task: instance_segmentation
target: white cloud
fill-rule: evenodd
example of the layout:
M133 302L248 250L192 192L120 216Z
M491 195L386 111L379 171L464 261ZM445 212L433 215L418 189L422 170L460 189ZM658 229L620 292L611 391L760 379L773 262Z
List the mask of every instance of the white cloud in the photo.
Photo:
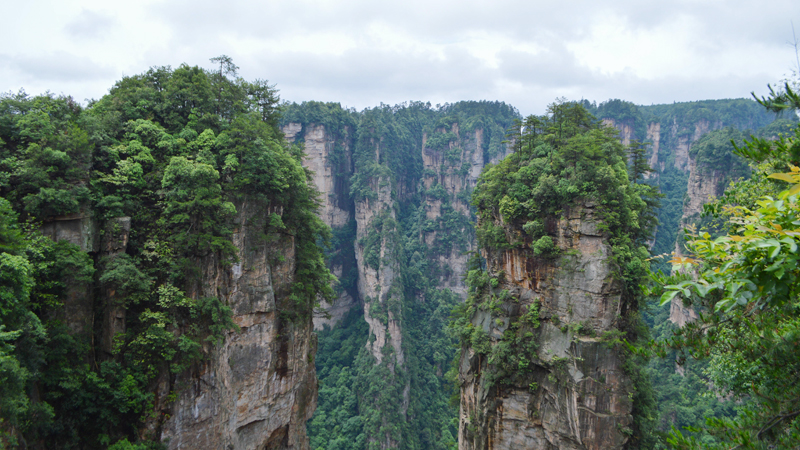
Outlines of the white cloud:
M418 0L379 2L372 0L231 0L225 3L209 0L150 0L134 2L110 2L98 0L34 0L0 5L0 14L10 19L0 31L4 46L0 61L1 92L25 86L30 92L49 90L74 94L76 98L100 97L119 77L145 71L149 66L189 64L211 67L208 58L224 54L232 56L246 78L265 78L276 84L284 99L338 101L357 108L408 100L421 100L436 103L466 99L506 100L525 113L539 113L557 96L595 99L621 98L647 104L697 99L746 96L752 89L761 92L788 72L795 55L786 43L791 37L790 18L800 23L800 3L787 0L677 0L669 3L634 0L607 2L576 0L569 2L536 1Z

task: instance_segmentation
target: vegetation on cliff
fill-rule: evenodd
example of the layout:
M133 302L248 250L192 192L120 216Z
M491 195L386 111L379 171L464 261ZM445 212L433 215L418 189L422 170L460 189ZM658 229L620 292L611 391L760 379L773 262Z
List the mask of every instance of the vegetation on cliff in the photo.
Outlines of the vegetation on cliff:
M613 271L622 289L622 315L614 326L617 333L606 337L613 346L623 334L632 340L647 336L637 311L642 306L637 287L647 274L647 250L645 245L656 223L654 212L659 197L654 187L643 183L643 177L649 169L644 161L642 147L635 145L626 149L619 141L616 130L605 127L580 104L573 102L558 102L551 105L545 116L530 116L518 124L511 137L517 145L516 152L483 172L472 198L478 217L477 233L478 241L484 251L495 253L517 248L529 250L534 258L556 259L562 250L555 244L555 224L569 208L585 203L594 205L601 220L600 228L611 244ZM468 274L469 297L458 309L451 330L460 338L463 352L470 348L477 353L486 355L488 368L482 377L488 377L485 386L528 386L534 392L538 387L529 374L537 366L550 367L553 373L559 373L561 360L548 363L538 359L536 350L542 343L537 341L535 332L541 321L538 303L533 304L512 322L495 345L490 345L489 337L482 327L472 324L476 314L484 310L495 316L504 303L515 301L502 286L502 274L489 274L477 258ZM636 447L652 447L651 429L655 415L655 407L648 379L634 355L628 355L626 369L633 382L634 428L625 430ZM580 324L565 324L563 328L573 327L576 334L591 332ZM546 319L560 325L556 317Z
M343 181L353 202L370 202L368 206L376 208L361 240L356 238L356 227L350 225L334 230L335 240L360 247L365 267L375 271L389 266L395 275L387 298L364 298L369 315L388 327L390 314L401 329L405 362L401 365L392 365L394 349L387 343L380 364L366 346L375 341L361 315L354 312L336 327L320 331L317 368L320 379L319 408L307 427L312 449L455 449L457 432L457 404L451 402L452 386L445 375L454 356L453 339L444 332L450 312L460 299L448 286L455 276L446 259L453 255L460 256L474 238L468 212L457 208L468 203L470 160L474 155L478 166L504 152L504 132L518 116L514 109L500 102L462 102L435 108L424 102L378 107L356 113L332 104L310 103L287 105L283 123L300 123L302 131L321 124L332 141L330 161L353 161L349 172L340 166L337 180ZM387 187L391 190L391 204L385 209L377 201L378 189ZM438 158L435 167L424 166L423 148ZM444 181L449 175L462 189L456 194ZM433 202L440 206L439 214L428 216L427 210ZM333 263L342 263L342 253L331 253ZM343 289L353 289L354 280Z
M796 448L800 442L800 411L798 405L798 329L800 322L797 303L798 275L798 194L800 190L800 126L791 133L776 140L753 138L735 150L738 155L749 159L753 165L753 178L733 184L720 199L706 208L708 214L722 220L725 226L722 236L714 237L704 232L691 236L686 246L691 252L691 257L673 258L673 278L655 277L658 283L665 286L660 302L680 301L701 311L699 319L676 331L666 345L693 357L708 360L708 365L703 372L719 395L737 401L735 417L707 417L705 426L689 428L713 436L710 440L697 439L674 430L669 441L676 448ZM760 102L772 110L800 110L800 98L786 85L786 90Z
M240 224L237 206L246 202L261 209L265 243L289 235L295 244L296 269L291 290L280 297L278 308L284 320L308 321L319 296L331 297L330 276L316 242L328 236L329 231L316 215L317 193L309 186L298 148L286 148L279 129L278 92L264 80L249 82L238 77L230 58L220 57L218 72L189 66L153 68L143 74L122 78L104 98L82 107L66 96L11 94L0 97L0 195L1 264L0 349L3 406L0 410L0 429L4 443L47 443L48 448L101 448L117 442L158 439L159 428L169 411L155 410L157 381L166 379L169 395L175 397L175 375L196 366L234 327L229 306L219 297L202 297L202 266L209 263L229 267L238 260L231 233ZM84 249L65 241L53 242L37 233L40 224L64 218L90 217L81 237L95 243ZM102 318L110 308L122 309L125 326L112 329ZM69 307L79 301L87 305L87 317L72 317ZM123 228L123 217L130 217L130 232ZM77 329L67 327L74 322L86 323Z

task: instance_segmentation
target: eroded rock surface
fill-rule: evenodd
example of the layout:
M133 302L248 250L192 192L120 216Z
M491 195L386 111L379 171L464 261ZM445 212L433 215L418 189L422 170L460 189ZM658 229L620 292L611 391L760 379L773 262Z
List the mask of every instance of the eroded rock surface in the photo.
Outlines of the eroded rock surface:
M347 227L354 219L354 206L347 189L348 182L353 170L352 165L351 135L353 131L345 127L345 136L337 136L329 132L324 125L312 123L304 127L301 123L292 122L284 125L282 130L287 141L293 143L302 140L305 153L303 165L314 173L312 179L320 195L321 206L319 215L327 225L334 229ZM321 306L326 314L313 317L314 329L322 329L324 325L334 326L355 306L359 304L359 298L350 290L341 290L337 298L332 304L323 301ZM353 262L343 258L332 258L329 262L332 273L339 279L347 276Z
M532 338L539 344L524 383L508 384L490 381L495 367L489 364L487 356L469 348L462 352L459 369L461 396L459 450L540 448L545 449L622 449L632 432L632 384L623 369L623 363L617 350L601 341L600 336L618 329L622 305L620 284L614 279L609 258L611 250L605 235L599 231L594 206L589 204L570 209L555 225L562 255L553 261L536 257L529 251L518 249L486 253L489 276L501 278L501 288L508 289L510 297L500 305L500 312L479 311L471 322L476 327L482 327L489 336L491 347L502 345L503 333L534 305L538 305L541 324Z
M264 218L263 205L245 202L237 206L239 227L234 233L233 242L238 250L239 263L226 267L211 259L204 262L200 296L217 296L233 308L233 318L241 330L228 332L222 344L214 348L202 367L177 377L174 384L178 391L177 399L169 405L169 416L162 424L162 440L168 440L170 449L308 449L305 424L316 407L317 383L314 361L316 341L311 320L292 322L280 316L280 305L293 281L295 259L293 239L284 237L276 243L266 243L260 236ZM164 386L160 391L165 394L170 391Z

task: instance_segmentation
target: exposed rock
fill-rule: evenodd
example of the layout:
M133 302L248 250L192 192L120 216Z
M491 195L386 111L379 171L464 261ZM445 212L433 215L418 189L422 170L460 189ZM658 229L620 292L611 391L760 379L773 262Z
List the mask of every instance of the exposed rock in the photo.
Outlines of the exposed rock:
M100 299L103 306L102 350L109 356L114 353L115 343L115 337L119 334L124 334L126 330L126 307L124 299L120 299L115 289L105 286L100 286ZM106 264L126 251L131 228L131 217L120 217L108 220L102 234L99 247L102 257L101 262Z
M659 166L659 155L661 132L661 126L660 122L652 122L648 124L646 135L646 140L651 143L650 150L650 156L648 160L648 165L655 170L663 171L663 167ZM644 178L650 178L656 175L654 173L647 173Z
M56 242L64 240L80 247L84 252L96 251L96 225L90 214L81 212L81 213L55 217L50 221L43 223L40 230L43 235L49 237Z
M314 172L313 181L321 195L322 206L320 210L320 216L331 228L345 226L351 217L346 204L346 196L343 200L343 181L335 174L331 156L335 142L334 138L327 134L323 125L310 124L303 135L305 142L305 156L303 162L304 166ZM285 127L289 131L295 129L297 124L290 124ZM349 156L349 148L345 148L345 155Z
M387 241L382 235L379 245L379 268L374 268L365 259L365 248L362 242L373 229L373 219L380 214L388 215L391 219L395 219L391 191L391 186L388 180L377 179L372 181L373 188L377 195L375 199L364 198L356 203L357 243L355 249L355 254L358 265L358 291L364 305L364 317L370 328L370 334L375 336L375 340L367 344L379 365L383 359L382 349L389 340L394 350L395 363L402 366L404 359L402 344L402 333L398 323L399 317L394 317L392 310L387 313L388 320L385 322L371 314L372 307L377 306L381 309L389 309L387 304L396 274L398 261L388 255Z
M161 427L163 440L169 440L169 449L308 449L305 424L316 407L317 382L314 362L316 339L310 319L294 323L280 317L280 305L293 281L295 258L293 241L289 236L268 244L259 236L264 224L263 206L246 202L237 205L239 229L234 232L233 242L238 250L239 263L226 268L211 257L204 261L202 282L196 295L221 297L234 310L233 318L241 330L228 332L222 344L213 348L207 361L192 371L179 375L172 386L177 392L177 399L168 405Z
M670 131L673 138L677 138L677 142L672 151L674 155L674 166L678 169L686 172L690 171L690 162L689 149L692 144L709 132L723 127L721 123L711 124L708 120L702 119L697 121L694 125L694 129L691 134L687 134L685 130L679 129L677 119L674 119Z
M97 250L97 237L96 224L89 213L80 213L55 217L51 221L43 223L40 229L41 233L56 242L64 240L79 247L82 251L89 252ZM88 339L92 329L93 307L93 292L90 284L71 282L66 287L66 295L63 303L63 307L58 313L59 319L64 321L72 334L76 336L82 336Z
M670 309L669 320L679 327L682 327L686 324L694 321L699 318L698 314L692 309L683 305L678 300L674 300L671 302Z
M321 195L320 217L332 228L345 227L354 217L353 204L346 189L348 178L352 174L351 145L348 138L338 140L327 131L323 124L308 124L304 130L302 123L287 123L281 128L288 143L303 139L305 155L303 165L314 173L312 180ZM314 329L322 329L324 325L335 326L359 302L349 291L342 291L333 304L323 301L320 306L326 315L314 317ZM330 269L338 279L343 276L343 264L333 264ZM334 163L337 144L341 147L338 165Z
M606 118L602 120L603 125L606 126L615 128L619 131L620 135L619 136L620 140L624 146L628 146L631 141L635 139L635 132L633 126L632 120L617 123L614 119Z
M533 338L540 344L530 363L533 368L525 384L490 384L488 380L495 367L489 364L486 357L469 348L462 352L459 369L461 396L459 450L474 450L534 448L557 449L620 449L627 443L632 423L631 381L623 370L619 353L594 337L616 329L621 312L621 288L613 276L609 255L611 251L606 236L599 232L593 205L571 208L557 224L557 238L563 255L554 260L533 257L532 252L518 249L486 253L487 269L491 277L505 277L500 288L508 289L512 299L500 304L500 313L478 312L471 323L486 330L492 346L498 345L505 330L511 323L517 322L529 306L539 303L541 324Z
M688 167L690 173L687 185L687 196L684 202L680 225L681 229L685 228L691 225L694 220L698 219L703 211L703 206L717 196L721 195L725 188L724 182L725 178L723 170L711 170L701 174L696 161L694 158L690 158ZM683 255L683 244L680 240L675 243L675 255Z

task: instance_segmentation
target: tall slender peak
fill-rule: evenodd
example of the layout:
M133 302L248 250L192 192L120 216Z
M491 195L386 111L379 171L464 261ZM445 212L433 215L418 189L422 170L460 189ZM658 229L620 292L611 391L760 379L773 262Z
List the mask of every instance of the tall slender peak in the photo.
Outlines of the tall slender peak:
M530 448L619 449L643 437L643 422L635 404L646 391L638 383L637 369L619 340L622 335L635 342L639 300L635 284L644 277L645 239L652 227L652 210L639 196L654 196L653 188L629 179L626 171L611 169L625 166L628 155L617 133L592 117L581 103L564 102L551 105L546 116L525 118L527 126L519 130L517 151L483 173L473 196L478 218L476 227L481 256L472 258L467 277L468 299L458 308L451 328L463 343L457 372L460 391L459 450Z
M617 349L603 342L603 336L619 331L619 317L623 315L622 285L615 279L608 236L601 231L596 204L588 203L569 205L561 218L551 218L549 226L556 239L561 255L553 259L536 256L531 249L484 250L488 278L496 281L493 307L474 313L471 323L478 334L484 333L483 347L473 344L463 349L459 365L459 377L461 394L459 450L528 448L621 449L629 439L633 424L632 382L624 367L624 357ZM526 347L515 361L502 353L509 351L508 345ZM522 343L512 343L521 335Z

